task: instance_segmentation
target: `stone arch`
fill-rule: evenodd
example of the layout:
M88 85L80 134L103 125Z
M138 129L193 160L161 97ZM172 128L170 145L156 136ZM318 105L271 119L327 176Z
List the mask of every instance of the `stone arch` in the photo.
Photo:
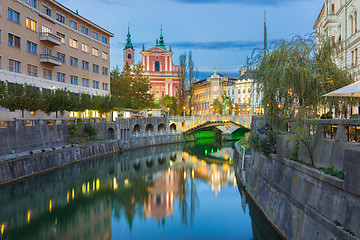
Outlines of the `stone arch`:
M128 59L131 59L132 57L133 56L129 53L127 56Z
M113 128L111 127L109 128L108 129L108 135L110 139L114 139L115 137L115 132Z
M166 129L165 128L165 124L161 123L158 125L158 131L165 131Z
M146 124L146 131L153 131L154 129L153 125L152 124L148 124L147 126Z
M175 131L177 130L177 127L175 123L172 123L170 126L170 130Z
M141 129L141 126L138 124L136 124L133 129L134 134L136 132L140 133Z

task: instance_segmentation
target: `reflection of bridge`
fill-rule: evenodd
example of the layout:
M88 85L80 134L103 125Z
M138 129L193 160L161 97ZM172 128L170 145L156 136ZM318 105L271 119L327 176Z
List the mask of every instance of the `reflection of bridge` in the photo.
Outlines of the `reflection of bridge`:
M176 129L185 133L188 133L193 131L204 127L215 126L230 125L234 125L240 127L250 128L251 122L251 118L247 117L231 116L208 116L204 117L196 117L180 118L182 117L176 118L170 118L170 126L176 125Z

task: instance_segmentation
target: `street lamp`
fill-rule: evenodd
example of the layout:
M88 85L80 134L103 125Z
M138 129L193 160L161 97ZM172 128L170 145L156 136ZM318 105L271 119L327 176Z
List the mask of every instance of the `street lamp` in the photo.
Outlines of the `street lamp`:
M167 111L168 109L168 116L170 116L170 112L169 114L170 108L168 106Z
M185 118L185 105L183 108L183 115Z
M193 111L194 107L191 107L191 114L193 117Z

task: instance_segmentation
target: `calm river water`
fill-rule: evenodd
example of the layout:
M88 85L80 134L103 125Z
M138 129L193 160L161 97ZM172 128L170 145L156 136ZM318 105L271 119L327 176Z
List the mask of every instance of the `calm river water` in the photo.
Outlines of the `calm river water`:
M161 146L108 155L73 165L11 185L0 188L0 239L64 239L73 240L96 239L267 239L280 239L255 206L237 186L232 161L234 142L224 142L213 140L203 140L193 143Z

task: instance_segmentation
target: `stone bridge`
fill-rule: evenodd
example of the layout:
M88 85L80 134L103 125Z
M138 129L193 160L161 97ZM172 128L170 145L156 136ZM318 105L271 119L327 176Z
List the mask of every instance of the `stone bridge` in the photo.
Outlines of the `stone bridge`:
M170 118L169 125L172 129L186 133L189 133L199 129L212 126L216 126L221 132L230 134L235 131L240 127L251 128L251 118L247 117L231 116L207 116L205 117L184 117L186 118L176 117Z

